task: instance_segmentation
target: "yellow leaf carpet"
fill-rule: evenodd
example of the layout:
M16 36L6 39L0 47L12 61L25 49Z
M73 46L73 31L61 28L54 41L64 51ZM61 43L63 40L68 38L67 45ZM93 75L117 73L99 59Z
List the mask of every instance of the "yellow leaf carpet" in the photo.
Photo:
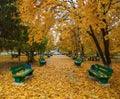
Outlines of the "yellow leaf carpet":
M47 62L48 63L44 66L39 66L38 57L36 57L36 62L33 63L32 66L34 68L33 77L25 80L25 83L22 85L15 85L13 84L14 80L10 71L10 67L13 66L13 62L11 61L14 61L14 66L16 61L16 65L18 60L18 59L10 59L5 58L6 62L4 61L0 63L0 99L120 99L120 63L114 63L112 64L114 71L113 75L112 76L109 81L109 83L112 85L105 87L107 86L102 86L98 84L97 84L95 80L89 78L87 70L89 69L91 64L95 63L96 62L84 61L81 66L82 67L76 67L74 64L74 60L66 56L59 55L57 56L53 56L49 58L46 58Z

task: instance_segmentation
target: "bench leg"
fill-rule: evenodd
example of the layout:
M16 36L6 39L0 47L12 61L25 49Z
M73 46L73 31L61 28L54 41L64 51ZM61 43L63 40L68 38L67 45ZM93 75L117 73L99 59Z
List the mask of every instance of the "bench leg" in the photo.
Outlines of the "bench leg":
M98 84L104 86L110 86L110 84L108 83L102 84L97 81L95 82Z
M88 75L88 77L92 79L96 79L96 77Z
M26 76L26 79L34 77L32 76L34 75L30 75Z
M24 77L20 77L22 76L18 77L14 76L14 82L17 83L23 83L25 81Z
M47 63L40 63L40 66L42 66L46 64Z
M98 78L98 81L102 84L107 84L108 82L108 78Z
M95 78L94 74L92 74L92 73L88 71L89 73L90 78L91 77L94 77Z
M29 73L26 77L26 78L30 78L33 77L33 71Z
M41 63L40 62L40 66L43 66L45 64Z
M75 63L76 66L80 66L82 64L78 63Z
M14 82L13 85L24 85L24 82L18 83Z

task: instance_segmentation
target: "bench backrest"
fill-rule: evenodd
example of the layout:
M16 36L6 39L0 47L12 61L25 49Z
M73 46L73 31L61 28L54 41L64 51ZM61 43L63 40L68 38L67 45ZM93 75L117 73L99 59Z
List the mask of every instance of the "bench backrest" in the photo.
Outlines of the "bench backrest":
M21 65L14 66L10 68L10 69L12 73L12 74L16 74L18 72L22 70L25 70L26 68L26 64L19 64Z
M76 61L81 62L84 60L82 58L78 58L77 60L76 58Z
M95 69L106 74L107 76L111 76L113 72L113 69L105 66L103 66L99 64L95 64Z
M50 56L50 53L46 53L43 55Z
M38 59L40 60L38 61L42 61L46 60L42 57Z

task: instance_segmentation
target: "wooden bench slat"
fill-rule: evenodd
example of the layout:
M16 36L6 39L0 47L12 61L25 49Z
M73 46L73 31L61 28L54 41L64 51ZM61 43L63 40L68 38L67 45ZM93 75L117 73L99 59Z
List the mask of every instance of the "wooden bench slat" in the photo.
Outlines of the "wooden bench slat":
M13 73L13 77L16 83L20 83L24 81L25 81L25 77L31 75L32 75L32 74L34 70L35 69L30 68L28 69L26 68L26 64L22 64L15 66L11 67L11 70L10 68L12 75ZM20 73L19 75L17 74Z
M81 58L77 58L79 59L76 59L74 63L76 66L80 66L83 61L83 59Z
M90 69L88 71L90 76L96 77L97 78L99 82L104 83L108 83L109 78L110 78L113 72L114 71L110 68L103 66L99 64L94 64L96 65L92 65Z
M46 60L42 57L41 58L40 56L39 61L40 66L42 66L46 64Z

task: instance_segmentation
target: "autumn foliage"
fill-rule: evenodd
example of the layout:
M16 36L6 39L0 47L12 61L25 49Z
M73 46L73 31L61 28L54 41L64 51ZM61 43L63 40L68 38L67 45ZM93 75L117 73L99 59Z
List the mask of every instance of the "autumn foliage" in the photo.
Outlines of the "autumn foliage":
M34 68L33 77L29 79L25 79L24 85L18 85L18 86L13 84L14 78L13 80L12 75L9 69L12 66L18 64L17 61L17 59L11 60L11 57L6 57L3 61L3 58L0 58L0 60L4 63L1 63L2 67L0 69L0 79L3 79L1 80L0 81L0 95L1 99L8 98L28 98L35 99L33 98L40 99L46 99L44 98L51 99L65 99L69 98L78 99L104 99L108 99L112 98L115 99L119 99L120 89L120 75L119 68L120 70L119 63L115 63L111 64L113 65L114 72L112 76L109 81L109 84L110 82L111 86L104 86L97 84L95 80L89 78L88 75L88 71L87 71L90 67L91 64L96 63L94 62L86 61L81 64L81 67L77 67L74 65L74 61L70 58L66 56L60 56L62 55L58 56L52 56L51 58L45 59L47 60L47 64L45 66L41 67L39 67L39 65L38 61L37 61L33 64L31 64L32 68ZM25 56L22 56L22 60L20 61L24 62L26 60ZM35 59L38 60L39 57L37 56L36 55Z

